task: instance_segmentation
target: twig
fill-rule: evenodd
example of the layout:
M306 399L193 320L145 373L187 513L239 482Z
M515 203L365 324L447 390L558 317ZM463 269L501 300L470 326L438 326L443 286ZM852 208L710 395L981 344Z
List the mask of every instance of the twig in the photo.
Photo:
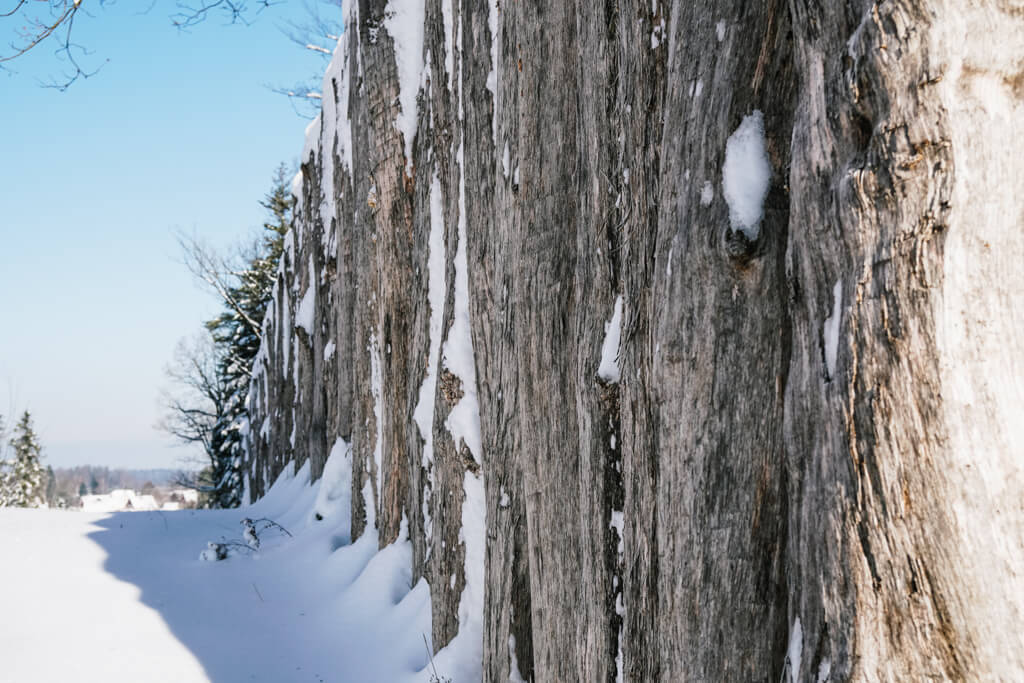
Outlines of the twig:
M431 650L426 637L424 633L421 633L424 641L425 647L428 653L428 656L431 668L433 672L432 681L436 681L440 682L441 680L436 670Z
M228 540L222 537L221 544L227 548L231 548L244 550L250 553L256 553L255 549L252 548L246 544L239 541Z
M264 530L271 527L275 527L281 531L288 536L291 537L293 536L288 530L278 523L268 518L261 518L252 521L254 525L261 522L265 523L267 525L262 529Z
M261 601L261 602L265 602L265 601L259 591L255 583L253 581L252 586L257 595Z

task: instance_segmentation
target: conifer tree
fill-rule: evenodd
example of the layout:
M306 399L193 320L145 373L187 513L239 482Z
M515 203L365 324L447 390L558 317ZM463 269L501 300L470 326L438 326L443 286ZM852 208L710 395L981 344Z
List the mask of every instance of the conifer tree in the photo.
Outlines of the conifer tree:
M243 433L248 423L247 400L253 363L261 344L262 324L272 293L283 245L283 239L291 224L292 200L286 165L282 164L275 171L272 188L260 204L270 213L270 220L262 225L265 231L244 267L232 273L233 281L225 298L226 309L222 314L205 323L220 351L217 371L226 391L223 412L216 421L211 438L216 456L211 459L212 471L210 475L217 490L210 498L216 507L235 507L241 503L242 483L240 468L243 458Z
M0 414L0 507L4 507L10 505L10 501L13 496L13 463L6 459L6 454L7 434L3 416Z
M256 243L231 265L194 240L183 239L182 244L190 269L219 295L224 305L223 313L204 323L213 347L201 342L185 349L177 367L168 369L168 375L187 390L191 398L182 399L168 396L169 413L162 423L164 429L182 441L201 443L210 462L194 485L202 492L207 507L230 508L240 505L242 496L243 435L248 425L247 400L253 363L262 342L262 322L271 298L284 245L284 236L290 228L293 203L287 167L282 163L275 172L271 189L261 204L270 214Z
M11 456L5 478L4 504L9 506L28 507L37 507L43 503L45 471L40 462L42 455L42 449L33 428L30 413L26 411L15 428L13 437L10 442Z

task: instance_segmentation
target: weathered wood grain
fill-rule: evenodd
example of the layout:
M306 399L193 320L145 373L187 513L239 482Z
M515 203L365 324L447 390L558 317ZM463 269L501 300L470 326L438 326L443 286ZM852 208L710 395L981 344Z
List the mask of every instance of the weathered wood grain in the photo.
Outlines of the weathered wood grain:
M386 545L407 528L415 576L431 586L434 649L444 647L463 627L480 630L482 680L508 681L513 669L534 681L778 681L1015 680L1024 678L1024 379L1024 232L1024 142L1024 15L1014 3L925 1L821 3L791 0L693 2L426 0L423 64L411 166L397 127L399 79L383 0L360 0L348 25L348 70L334 72L326 92L351 124L351 169L327 120L303 162L297 223L265 326L264 354L253 380L248 474L251 494L260 496L288 462L309 462L316 477L338 437L352 444L352 537L371 531ZM429 236L434 176L440 188L445 280L441 335L447 341L453 326L460 221L464 230L482 453L454 439L446 421L469 387L430 356ZM753 242L732 229L721 182L727 139L755 109L763 116L771 179L759 235ZM463 514L481 514L466 497L467 480L485 486L486 547L484 613L460 622L459 606L470 575ZM618 382L597 378L605 327L620 295L623 303ZM413 414L430 367L438 370L429 459ZM314 330L295 330L297 305L310 286L317 290Z

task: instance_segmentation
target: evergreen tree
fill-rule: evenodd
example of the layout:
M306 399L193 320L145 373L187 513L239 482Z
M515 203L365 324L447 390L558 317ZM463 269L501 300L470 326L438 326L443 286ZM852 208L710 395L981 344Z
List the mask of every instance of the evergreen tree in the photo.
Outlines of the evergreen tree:
M82 497L88 494L88 490L86 485L84 481L80 483L78 490L78 497Z
M212 351L204 342L184 349L184 357L167 374L178 384L187 390L192 398L168 395L169 413L162 423L164 429L184 442L198 442L203 446L210 464L194 484L203 494L206 507L231 508L241 504L242 489L243 434L248 424L247 401L253 363L261 345L262 322L271 298L284 245L284 237L291 225L293 204L288 168L282 163L275 171L271 189L260 204L269 212L259 239L231 266L194 240L182 240L189 268L216 291L224 305L223 313L204 324L212 342Z
M223 414L219 415L213 429L212 440L215 457L211 458L212 471L210 476L217 491L211 497L215 507L235 507L241 503L242 484L240 468L243 458L243 432L248 423L247 400L253 363L261 344L262 322L270 301L283 248L284 236L290 228L293 202L287 167L282 163L275 171L272 188L260 204L270 213L270 220L263 225L264 233L245 267L233 272L233 281L225 298L226 310L217 317L205 323L221 352L217 371L225 390Z
M30 413L26 411L15 428L13 437L10 442L11 452L10 468L6 475L5 498L4 504L12 506L27 507L37 507L43 503L45 476L45 471L40 462L42 450L33 428Z
M2 415L0 415L0 507L8 506L13 496L13 463L6 458L5 448L7 443L7 435L5 423Z

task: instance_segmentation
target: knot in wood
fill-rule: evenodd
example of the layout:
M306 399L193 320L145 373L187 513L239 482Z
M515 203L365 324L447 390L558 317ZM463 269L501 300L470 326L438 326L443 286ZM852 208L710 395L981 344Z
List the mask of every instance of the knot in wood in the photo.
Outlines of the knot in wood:
M724 248L729 258L738 268L747 265L753 258L756 252L757 240L750 240L742 230L734 230L731 228L726 228L724 239Z

